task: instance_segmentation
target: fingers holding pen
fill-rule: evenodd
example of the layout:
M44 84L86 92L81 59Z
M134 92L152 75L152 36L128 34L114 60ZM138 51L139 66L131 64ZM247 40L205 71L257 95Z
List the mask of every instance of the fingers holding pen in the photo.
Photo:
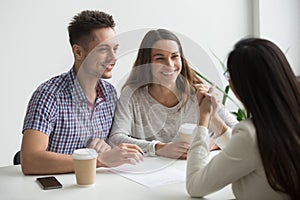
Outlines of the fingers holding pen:
M122 152L124 159L133 159L135 162L136 163L142 162L143 160L143 150L138 146L134 144L129 144L123 143L118 146ZM126 160L125 161L127 164ZM131 164L131 161L130 162Z
M108 167L115 167L126 163L131 164L136 164L143 161L142 149L136 145L132 144L120 144L109 151L103 152L99 154L98 158L99 162L103 164Z
M86 146L89 148L95 149L98 152L96 153L100 153L110 150L111 148L103 139L97 138L93 138L95 139L90 140L89 144Z
M138 146L134 144L123 143L119 145L118 146L118 147L125 150L129 152L138 153L142 155L143 155L143 150Z

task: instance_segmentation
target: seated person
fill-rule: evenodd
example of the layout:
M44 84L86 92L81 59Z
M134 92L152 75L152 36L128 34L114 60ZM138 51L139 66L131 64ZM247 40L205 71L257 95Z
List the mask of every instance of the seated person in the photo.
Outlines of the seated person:
M231 183L234 195L238 199L254 199L258 200L275 199L300 199L300 160L300 88L296 78L283 52L273 43L267 40L254 38L240 40L235 46L234 49L229 55L227 63L228 70L226 75L232 90L245 107L248 113L249 118L236 125L232 131L232 137L219 154L209 161L209 148L205 141L209 133L207 128L211 117L215 115L216 104L213 96L209 94L201 95L199 101L199 109L200 113L198 127L194 130L193 139L187 160L187 170L186 187L189 194L194 197L202 197L218 190Z
M23 128L23 135L21 151L21 166L24 174L52 174L73 172L74 168L71 154L77 149L87 147L94 148L98 153L97 166L116 166L125 163L129 163L134 164L142 160L141 150L138 146L131 144L122 144L112 149L105 141L109 133L111 127L117 96L115 89L112 85L103 80L111 77L112 70L116 62L116 58L115 53L117 49L118 45L115 39L114 22L113 17L103 12L95 11L84 11L74 17L68 28L70 40L75 60L74 64L70 71L53 78L40 85L31 98L28 106Z
M195 97L195 92L202 93L207 92L208 88L195 74L184 57L180 41L174 33L164 29L150 30L144 37L140 46L137 57L129 77L122 90L120 98L117 104L112 130L109 139L110 144L115 145L122 143L130 143L135 144L141 147L145 155L152 156L158 155L173 158L177 158L186 159L187 152L190 144L180 141L176 135L181 124L186 123L198 123L198 103ZM216 135L220 135L226 132L230 132L230 128L237 123L235 117L229 113L226 109L222 108L218 110L220 118L217 119L223 123L218 127L212 127Z

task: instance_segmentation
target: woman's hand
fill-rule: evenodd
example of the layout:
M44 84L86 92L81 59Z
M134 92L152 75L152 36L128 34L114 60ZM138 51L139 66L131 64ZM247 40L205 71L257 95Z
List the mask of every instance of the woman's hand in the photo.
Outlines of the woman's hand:
M156 155L172 158L179 159L186 159L187 157L187 153L190 147L191 146L187 143L183 142L174 142L176 143L171 142L169 143L158 143L155 145Z
M212 93L214 90L215 86L214 85L208 89L208 92L204 93L197 93L197 98L199 105L199 121L198 125L202 125L203 126L208 127L210 119L213 116L217 113L218 107L218 103L216 99Z
M99 138L97 138L93 139L90 143L89 145L88 143L88 148L90 148L95 149L98 154L104 152L111 150L111 148L104 140Z
M124 144L124 143L115 147L108 151L100 153L98 156L98 166L113 167L115 167L126 163L135 165L136 164L143 161L143 155L142 157L143 152L141 148L134 144Z
M202 83L203 84L195 84L194 86L196 89L196 96L199 106L202 101L204 97L205 93L207 93L209 90L208 86Z

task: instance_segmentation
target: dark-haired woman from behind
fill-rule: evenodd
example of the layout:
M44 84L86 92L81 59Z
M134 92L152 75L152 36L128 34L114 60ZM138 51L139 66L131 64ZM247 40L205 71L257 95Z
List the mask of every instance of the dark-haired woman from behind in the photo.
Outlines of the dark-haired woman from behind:
M209 150L204 140L208 133L207 129L210 118L214 115L213 109L217 106L214 99L208 92L199 104L200 118L198 125L193 134L194 138L188 156L186 189L190 195L196 197L204 196L232 183L233 192L237 199L273 199L285 199L300 200L300 89L296 78L284 54L275 44L268 40L253 38L240 40L235 46L234 49L229 55L227 63L228 70L226 75L232 90L247 110L249 118L236 125L232 131L232 137L222 151L208 163Z

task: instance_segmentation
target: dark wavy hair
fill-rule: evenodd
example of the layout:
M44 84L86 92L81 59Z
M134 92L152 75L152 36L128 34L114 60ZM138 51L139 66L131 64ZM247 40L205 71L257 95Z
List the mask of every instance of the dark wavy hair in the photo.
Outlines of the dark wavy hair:
M85 47L85 45L94 40L93 30L101 28L112 28L112 30L115 26L115 23L112 16L106 13L100 11L96 11L86 10L74 16L68 27L69 36L69 40L72 47L75 44Z
M227 65L230 76L230 81L237 95L249 113L256 128L258 145L262 161L268 182L273 189L288 194L293 200L300 199L300 88L296 78L283 52L272 42L264 39L252 38L248 38L240 41L235 45L234 50L230 53L227 61Z
M190 97L191 91L195 92L194 84L203 83L201 79L197 77L188 63L184 56L182 48L180 41L176 35L170 31L165 29L159 29L155 30L152 30L146 33L140 45L138 53L129 77L125 83L123 89L127 86L139 87L143 87L153 83L153 79L151 69L151 51L153 46L157 41L162 40L171 40L176 42L178 46L182 64L182 68L179 76L176 81L177 88L182 92L182 98L183 102L180 109L185 106L188 98Z

